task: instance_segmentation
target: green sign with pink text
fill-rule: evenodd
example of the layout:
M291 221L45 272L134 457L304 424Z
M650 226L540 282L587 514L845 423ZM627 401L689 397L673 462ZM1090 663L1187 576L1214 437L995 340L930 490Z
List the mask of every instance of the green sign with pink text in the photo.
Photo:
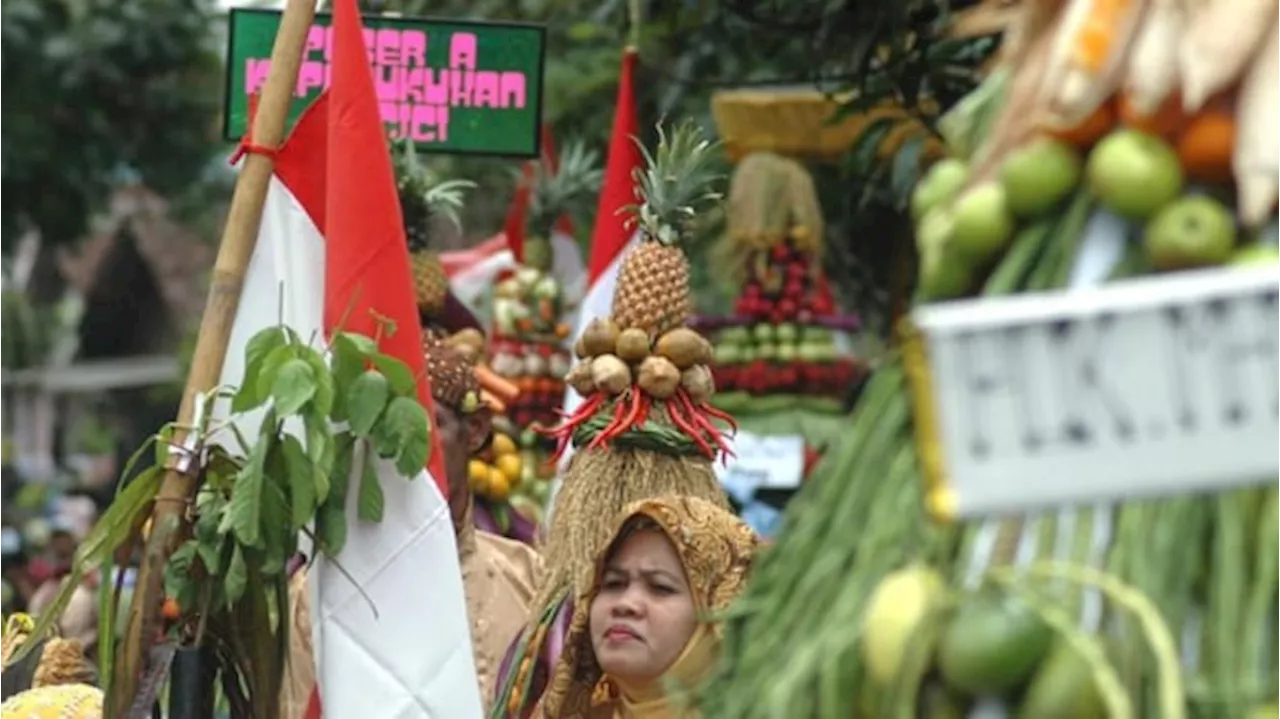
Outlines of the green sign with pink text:
M460 21L420 18L369 16L363 18L365 43L382 117L392 137L411 139L422 151L500 156L534 157L539 155L545 40L545 28L534 24ZM231 11L225 92L224 136L229 140L239 140L246 131L251 97L263 88L270 65L270 54L281 19L280 11L238 8ZM309 33L289 115L290 127L303 110L328 86L333 38L330 15L319 13Z

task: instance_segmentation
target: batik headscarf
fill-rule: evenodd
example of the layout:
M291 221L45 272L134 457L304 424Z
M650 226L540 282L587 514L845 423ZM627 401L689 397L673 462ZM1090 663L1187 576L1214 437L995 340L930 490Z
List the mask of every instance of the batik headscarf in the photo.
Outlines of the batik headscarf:
M93 685L97 674L85 657L79 641L54 636L46 639L32 636L34 621L28 616L19 614L9 618L5 624L3 641L0 645L0 654L6 679L26 686L5 686L5 691L18 690L11 696L6 696L0 710L4 717L75 719L101 719L103 712L103 692ZM28 642L39 643L19 662L11 661L18 649Z
M621 542L636 531L657 528L673 543L685 573L700 623L676 662L664 673L663 680L686 685L698 683L711 670L718 653L722 627L713 620L742 593L759 539L741 519L708 501L692 497L669 497L635 502L621 514L613 539L597 559L587 592L576 600L564 650L540 707L540 716L558 719L583 719L614 713L628 703L616 681L604 674L595 658L589 628L590 607L599 591L606 563ZM646 711L634 711L638 706L627 706L630 714L672 715L665 699L645 703Z

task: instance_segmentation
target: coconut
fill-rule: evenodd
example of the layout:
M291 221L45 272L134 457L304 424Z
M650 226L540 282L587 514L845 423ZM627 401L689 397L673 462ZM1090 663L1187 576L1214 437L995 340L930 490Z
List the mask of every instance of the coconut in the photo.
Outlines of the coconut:
M593 375L593 363L589 360L577 363L566 373L565 380L579 395L588 396L596 391L596 386Z
M594 357L610 354L614 351L618 338L619 332L618 328L612 320L605 318L594 318L586 328L581 339L586 355Z
M643 391L657 399L667 399L674 395L681 382L681 372L668 358L656 356L648 356L640 364L637 382Z
M575 343L574 342L573 351L575 356L580 359L585 359L591 356L587 353L587 350L584 337L579 337Z
M650 344L648 333L640 328L628 328L618 335L616 345L616 354L622 359L630 363L640 362L649 356Z
M632 383L631 371L628 364L613 354L602 354L594 358L591 363L591 371L593 380L596 387L607 394L616 396L626 390Z
M655 346L655 353L672 361L678 369L685 370L696 364L702 364L710 361L712 352L711 344L694 330L684 327L680 327L666 333L659 338Z
M681 375L681 385L688 393L693 401L699 403L709 401L714 392L714 379L710 368L703 364L696 364L684 370Z

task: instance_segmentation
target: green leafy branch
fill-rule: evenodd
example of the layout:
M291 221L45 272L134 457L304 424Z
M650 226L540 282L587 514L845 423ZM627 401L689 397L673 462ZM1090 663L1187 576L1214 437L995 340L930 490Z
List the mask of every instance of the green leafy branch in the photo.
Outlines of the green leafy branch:
M248 444L231 421L223 425L234 434L243 456L236 456L218 446L207 447L202 488L196 502L194 532L171 557L166 573L166 595L176 598L184 614L194 609L199 615L221 605L230 607L243 597L252 571L268 578L283 575L287 560L296 552L299 533L311 531L320 551L332 557L340 553L347 538L346 503L354 481L360 521L380 522L385 504L375 465L378 459L392 460L397 472L408 479L416 476L428 461L430 423L416 396L416 381L410 369L398 359L379 352L374 339L351 333L337 333L324 353L306 344L290 328L272 327L259 332L245 346L245 383L230 397L233 416L251 412L264 412L256 440ZM212 588L199 577L218 576L223 580ZM200 572L190 571L198 561Z
M239 389L218 388L202 399L194 426L166 425L140 448L126 465L121 489L79 548L69 576L51 607L38 618L36 632L46 633L60 617L84 576L136 551L147 531L159 533L157 540L176 547L164 570L165 597L176 603L176 613L166 610L168 641L197 644L207 640L216 648L228 694L245 715L275 717L288 637L286 567L303 532L313 536L318 550L333 558L341 552L348 534L347 499L354 490L359 521L379 522L386 504L375 463L389 459L404 478L415 478L430 458L430 422L416 395L416 379L407 364L378 351L376 339L341 331L324 348L313 348L288 327L270 327L252 336L245 349L245 378ZM162 479L171 466L201 485L183 523L145 528ZM251 413L262 417L256 436L246 439L236 422ZM214 402L230 400L231 417L214 421L209 410ZM119 602L120 587L104 586L113 606ZM180 428L188 440L176 442Z

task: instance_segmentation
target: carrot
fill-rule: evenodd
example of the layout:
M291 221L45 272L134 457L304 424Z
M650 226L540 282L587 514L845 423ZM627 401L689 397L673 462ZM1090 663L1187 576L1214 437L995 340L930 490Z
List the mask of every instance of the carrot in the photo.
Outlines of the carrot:
M482 389L505 402L513 402L521 393L519 386L511 381L498 375L485 365L476 365L473 372Z
M1177 150L1184 171L1189 178L1211 183L1228 184L1232 179L1232 160L1237 135L1235 118L1231 113L1218 109L1207 108L1192 119L1178 139Z
M495 414L505 414L507 411L507 405L500 399L485 389L481 389L481 398L491 409Z

